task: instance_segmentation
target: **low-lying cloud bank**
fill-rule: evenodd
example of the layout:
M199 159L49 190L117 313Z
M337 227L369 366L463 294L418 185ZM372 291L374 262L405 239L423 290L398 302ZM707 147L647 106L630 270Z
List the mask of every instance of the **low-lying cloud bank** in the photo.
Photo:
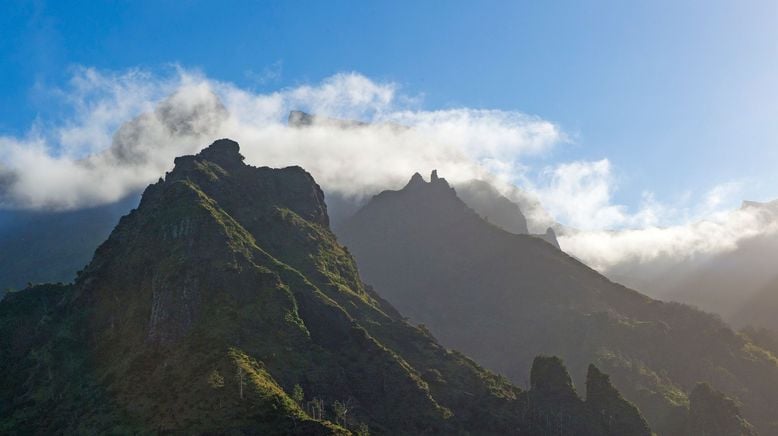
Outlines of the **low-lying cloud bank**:
M72 119L48 129L33 128L25 138L0 137L0 206L7 208L38 208L69 209L115 201L153 181L170 166L174 156L195 152L218 136L238 139L250 164L274 166L300 165L311 171L326 190L348 196L362 196L399 184L415 172L437 168L453 180L465 180L491 172L505 175L518 171L518 159L526 155L542 153L565 139L557 126L547 121L515 112L461 108L435 111L416 110L413 99L399 93L395 83L377 83L359 74L337 74L316 85L304 85L262 95L182 69L168 77L158 77L138 70L114 75L83 68L79 70L64 94L75 110ZM371 123L348 129L333 123L319 123L300 129L286 126L288 112L297 108L325 117L360 120Z
M609 160L561 162L545 168L530 168L526 158L546 155L569 140L559 126L546 120L514 111L463 108L424 110L418 98L404 94L398 84L377 82L357 73L336 74L316 84L307 84L267 93L255 92L181 68L162 75L136 70L113 73L84 68L77 70L68 87L55 93L73 110L65 120L50 124L38 123L23 137L0 136L0 208L71 209L113 202L152 183L171 166L174 156L194 153L218 137L238 139L249 164L275 166L300 165L310 171L326 191L347 198L359 198L402 185L412 173L436 169L454 184L476 178L491 181L503 194L521 205L533 233L555 225L563 248L603 272L620 265L671 259L732 250L742 239L775 232L775 216L747 208L726 213L719 210L722 195L734 193L731 185L721 185L692 206L668 207L647 194L636 212L611 201L616 184ZM303 110L324 117L362 121L366 124L321 122L302 128L288 127L286 118L291 110Z
M585 261L591 267L605 272L631 264L644 265L660 263L671 269L673 262L688 261L736 250L741 242L752 238L778 234L778 211L766 204L765 206L751 206L712 215L700 220L686 224L663 227L649 226L644 228L617 230L592 230L584 231L568 228L559 239L565 250ZM776 253L765 253L767 257Z

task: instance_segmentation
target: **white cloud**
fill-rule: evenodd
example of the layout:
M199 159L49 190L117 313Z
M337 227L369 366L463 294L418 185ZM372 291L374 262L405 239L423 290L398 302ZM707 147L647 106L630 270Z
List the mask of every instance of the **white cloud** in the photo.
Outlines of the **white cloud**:
M58 94L74 109L71 117L56 126L34 130L24 138L0 137L0 204L6 207L48 208L72 208L110 202L144 187L169 169L175 156L194 153L218 137L229 137L239 141L250 164L275 166L300 165L310 171L325 190L355 197L404 183L412 172L437 168L451 180L463 180L485 174L490 167L506 173L520 169L517 157L544 152L565 138L553 123L514 112L462 108L436 111L418 110L415 98L401 94L397 84L376 82L356 73L337 74L313 85L303 85L270 93L257 93L180 68L170 75L158 76L137 69L122 73L106 73L86 68L77 71L69 87ZM362 120L373 124L346 129L328 122L302 129L286 127L287 114L296 108L327 117Z
M611 163L606 159L591 162L581 161L561 164L553 168L547 168L542 172L541 185L534 188L536 195L542 199L543 204L556 219L574 227L582 229L601 229L624 225L629 218L626 214L625 207L611 204L611 197L614 184L611 174Z
M635 271L635 266L653 264L651 271L660 263L666 266L693 259L736 250L742 242L754 237L778 234L778 208L770 205L762 207L744 207L734 210L721 210L722 205L728 204L727 199L740 192L738 183L726 183L715 187L703 195L699 204L681 208L664 206L656 203L627 218L634 220L637 216L653 214L652 219L645 219L646 225L615 230L604 228L585 231L567 228L559 238L562 247L594 268L607 273L614 269ZM660 227L650 222L667 221L673 219L680 223Z
M68 88L56 94L73 108L71 117L57 124L38 123L25 137L0 137L0 207L10 207L66 209L111 202L141 189L169 170L175 156L194 153L217 138L230 137L241 143L243 153L250 164L274 166L300 165L310 171L326 192L358 197L401 186L414 171L426 172L434 168L454 183L476 178L487 179L522 207L532 232L541 232L556 222L562 248L603 272L627 264L674 260L734 249L743 238L776 232L776 216L752 210L720 211L740 191L737 182L716 186L694 204L691 195L674 205L662 204L648 191L635 211L612 201L617 185L610 160L564 162L535 172L521 162L528 156L542 154L568 139L554 123L517 112L463 108L430 111L421 109L417 98L403 94L398 84L377 82L356 73L337 74L320 82L262 94L208 78L195 71L178 68L171 74L162 76L139 70L111 74L88 68L77 70ZM372 124L345 128L337 123L318 123L306 128L290 128L285 124L289 111L299 109L327 117L365 121ZM522 190L508 182L519 180Z

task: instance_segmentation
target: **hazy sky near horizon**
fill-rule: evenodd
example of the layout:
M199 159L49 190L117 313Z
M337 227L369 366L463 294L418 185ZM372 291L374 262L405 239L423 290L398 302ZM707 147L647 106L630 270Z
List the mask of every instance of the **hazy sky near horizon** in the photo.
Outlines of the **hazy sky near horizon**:
M0 5L0 135L20 137L33 128L61 118L72 108L50 97L72 79L74 68L89 67L103 71L156 70L175 64L200 71L208 77L260 93L314 83L343 72L357 72L378 82L398 84L403 95L416 97L425 110L463 108L519 111L552 122L565 132L567 141L533 162L543 167L565 162L608 160L613 179L612 202L637 210L649 192L656 201L672 204L727 186L726 206L736 206L741 199L769 200L778 195L778 1L532 2L313 2L216 2L194 1L19 2L11 0Z

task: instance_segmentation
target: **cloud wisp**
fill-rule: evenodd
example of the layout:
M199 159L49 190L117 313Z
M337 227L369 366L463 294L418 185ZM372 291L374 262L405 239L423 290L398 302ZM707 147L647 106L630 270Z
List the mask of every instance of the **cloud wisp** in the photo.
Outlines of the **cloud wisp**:
M250 164L274 166L300 165L311 171L325 190L347 196L362 196L399 184L414 172L438 168L454 181L472 178L489 171L515 172L520 157L544 152L565 139L557 126L547 121L515 112L463 108L435 111L417 110L414 99L400 93L397 84L375 82L357 73L338 74L313 85L303 85L270 93L257 93L180 68L165 78L136 70L115 75L90 69L78 69L68 89L59 93L73 108L72 117L47 129L35 127L24 137L0 137L0 203L1 207L69 209L115 201L153 181L169 167L174 156L193 153L217 137L230 137L239 141ZM287 113L298 108L325 117L361 120L370 123L349 130L332 123L318 123L303 130L286 126Z
M725 212L721 212L693 222L663 227L655 226L647 226L642 228L615 230L590 230L586 231L569 229L559 237L560 243L566 250L596 269L607 272L615 268L625 268L625 265L645 265L655 262L669 263L692 260L696 257L703 257L736 250L741 242L759 236L770 236L778 233L778 212L770 208L747 207Z
M737 194L737 185L721 184L693 205L667 206L647 192L635 212L612 201L617 185L610 160L559 162L545 168L530 168L526 158L546 155L569 140L559 126L546 120L514 111L465 108L424 110L418 98L403 93L396 83L377 82L357 73L337 74L320 82L260 93L206 77L198 72L178 67L163 76L138 69L114 73L85 68L76 70L68 88L51 93L71 108L69 117L56 123L37 123L22 137L0 136L0 208L71 209L113 202L148 185L169 169L175 156L194 153L220 136L238 140L249 164L275 166L299 165L311 172L327 193L357 199L403 185L411 174L436 169L453 183L483 178L497 186L504 195L520 204L532 232L543 232L547 226L557 226L561 247L603 272L624 265L679 258L731 250L744 238L775 232L775 216L747 209L725 213L720 210L726 197ZM316 122L302 129L287 126L287 116L292 109L318 114L317 120L338 119L358 120L365 123Z

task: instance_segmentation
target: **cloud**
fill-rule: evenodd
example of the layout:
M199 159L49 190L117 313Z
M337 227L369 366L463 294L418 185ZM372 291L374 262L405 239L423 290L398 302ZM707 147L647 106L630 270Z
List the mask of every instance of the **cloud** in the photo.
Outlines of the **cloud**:
M528 219L531 232L540 233L547 226L556 227L561 248L602 272L645 276L679 267L680 262L693 261L736 250L745 241L758 236L766 236L778 233L778 206L746 207L735 210L724 209L742 194L743 183L730 181L717 185L696 198L688 192L675 204L658 202L652 192L644 192L638 207L633 210L624 205L614 203L613 196L618 187L610 161L603 159L595 161L579 161L559 163L554 166L541 169L538 177L523 179L523 198L515 194L515 190L503 187L505 195L522 205L522 210L529 211ZM621 277L629 281L635 277Z
M553 168L547 168L542 173L541 186L537 186L533 189L538 196L543 199L543 203L553 216L570 226L582 229L594 229L609 228L622 225L629 220L623 206L611 204L611 193L614 184L611 175L611 163L606 159L590 162L582 161L560 164Z
M547 226L556 226L562 248L603 272L619 267L657 261L665 262L734 249L744 238L775 232L775 216L753 210L721 211L742 187L735 182L716 186L694 203L691 194L679 204L662 204L648 191L635 211L612 200L618 186L610 160L562 162L535 170L524 163L529 156L541 156L570 140L556 124L521 112L466 108L422 110L420 98L404 94L399 84L378 82L357 73L336 74L319 82L262 93L206 77L197 71L178 67L164 75L136 69L115 73L86 68L77 69L67 88L51 93L71 110L63 121L36 123L24 137L0 137L0 208L70 209L112 202L140 190L170 169L175 156L194 153L217 138L228 137L238 140L249 164L279 167L298 164L310 171L328 194L359 199L384 189L401 187L412 173L436 169L454 184L476 178L487 180L522 208L532 232L543 232ZM288 127L285 120L291 110L302 110L319 115L313 125L303 128ZM358 120L367 124L327 122L327 118Z
M72 109L72 117L50 128L35 126L25 138L0 137L0 180L4 181L0 195L0 203L3 207L69 209L115 201L130 193L138 190L164 173L176 155L197 150L200 142L213 135L227 114L218 100L196 76L180 73L177 79L156 80L147 73L135 70L120 74L108 75L89 69L80 69L72 79L68 91L60 93Z
M71 108L71 114L63 122L34 126L25 137L0 137L0 206L7 208L37 208L70 209L115 201L153 181L169 169L175 156L194 153L218 137L230 137L239 141L250 164L275 166L300 165L309 170L326 191L356 198L403 183L413 172L437 168L453 181L478 177L491 171L506 173L520 171L519 157L545 152L565 139L555 124L516 112L462 108L434 111L419 110L418 99L401 93L398 84L377 82L357 73L338 74L318 82L262 94L209 78L196 71L179 68L164 76L141 70L113 73L87 68L77 69L68 87L53 93ZM304 110L321 116L365 121L371 124L347 129L333 123L319 123L304 129L287 127L286 118L290 110Z
M679 224L665 226L647 225L639 228L584 230L566 228L559 238L562 247L594 268L607 273L613 270L634 271L642 264L647 271L673 266L678 267L680 263L736 250L743 242L755 237L764 237L778 234L778 206L771 204L753 204L729 211L715 209L725 202L721 197L728 192L737 192L736 184L728 183L712 188L702 199L701 203L691 208L677 209L660 206L662 218L681 215L688 217Z

